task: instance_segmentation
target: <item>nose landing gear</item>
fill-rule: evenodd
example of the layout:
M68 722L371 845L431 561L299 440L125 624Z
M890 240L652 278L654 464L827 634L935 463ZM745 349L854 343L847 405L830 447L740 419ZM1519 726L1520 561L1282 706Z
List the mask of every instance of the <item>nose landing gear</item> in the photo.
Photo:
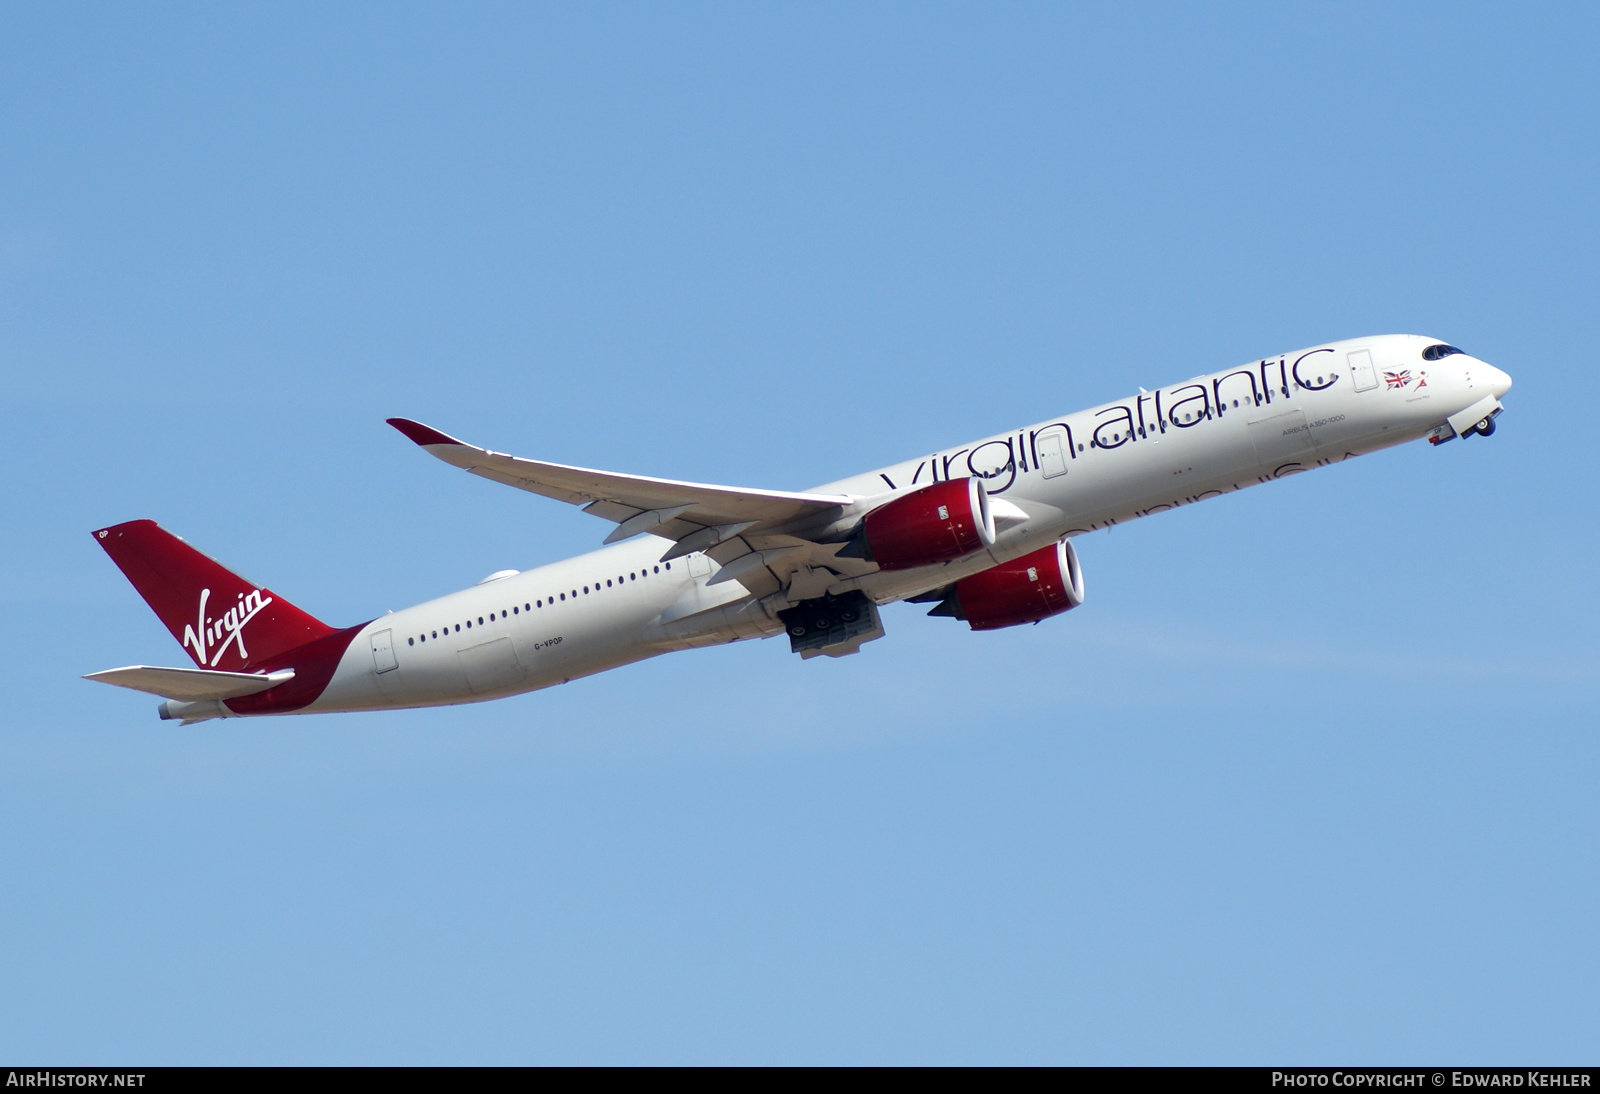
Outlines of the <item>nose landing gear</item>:
M1494 432L1496 416L1504 409L1495 395L1488 395L1456 413L1449 415L1444 422L1429 433L1427 438L1434 444L1442 443L1454 436L1468 437L1474 434L1489 436Z
M1459 431L1450 424L1443 424L1430 431L1427 435L1428 442L1432 445L1439 445L1460 436L1464 438L1474 435L1487 437L1493 434L1496 428L1495 415L1491 414L1470 425L1462 426Z

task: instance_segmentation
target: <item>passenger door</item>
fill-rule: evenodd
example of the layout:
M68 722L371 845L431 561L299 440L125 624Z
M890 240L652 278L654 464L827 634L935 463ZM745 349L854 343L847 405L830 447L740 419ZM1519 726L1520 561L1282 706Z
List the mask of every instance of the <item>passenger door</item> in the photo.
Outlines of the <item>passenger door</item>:
M1049 479L1067 473L1067 457L1064 450L1064 430L1057 429L1039 435L1035 440L1038 465L1045 479Z
M1378 386L1377 372L1370 350L1362 349L1346 354L1354 390L1358 392L1370 390Z
M398 668L392 644L392 630L386 629L372 633L371 638L371 648L376 674L382 674Z

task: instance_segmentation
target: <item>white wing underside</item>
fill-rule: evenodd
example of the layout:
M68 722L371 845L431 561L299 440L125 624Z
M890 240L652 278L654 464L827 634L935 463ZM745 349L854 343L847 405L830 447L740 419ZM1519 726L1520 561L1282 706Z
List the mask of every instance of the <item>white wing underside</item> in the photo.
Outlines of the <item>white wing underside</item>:
M791 600L820 595L840 580L871 572L876 566L856 558L838 558L838 531L862 499L849 495L798 493L738 488L621 474L521 458L481 449L404 418L388 422L435 457L484 478L574 505L617 525L605 542L609 543L645 532L673 542L662 554L665 560L701 550L722 567L711 583L736 580L757 597L787 590ZM830 542L817 542L818 534L829 535Z

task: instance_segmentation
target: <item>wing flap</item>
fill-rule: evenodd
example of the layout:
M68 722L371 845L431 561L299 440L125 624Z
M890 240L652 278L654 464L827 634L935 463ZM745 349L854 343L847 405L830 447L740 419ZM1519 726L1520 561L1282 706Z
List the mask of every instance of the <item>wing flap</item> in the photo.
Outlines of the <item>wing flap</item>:
M144 692L180 701L220 700L258 693L294 678L294 669L283 669L267 674L244 673L186 668L155 667L139 665L112 669L88 674L84 678Z

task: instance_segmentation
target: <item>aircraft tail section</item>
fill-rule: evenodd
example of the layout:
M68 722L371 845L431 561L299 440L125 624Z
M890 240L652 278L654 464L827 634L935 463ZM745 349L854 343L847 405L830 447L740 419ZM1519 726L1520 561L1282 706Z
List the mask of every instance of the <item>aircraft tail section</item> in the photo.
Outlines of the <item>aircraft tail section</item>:
M241 577L149 520L137 520L98 530L92 534L200 669L244 672L280 654L335 633L333 629L276 594Z

